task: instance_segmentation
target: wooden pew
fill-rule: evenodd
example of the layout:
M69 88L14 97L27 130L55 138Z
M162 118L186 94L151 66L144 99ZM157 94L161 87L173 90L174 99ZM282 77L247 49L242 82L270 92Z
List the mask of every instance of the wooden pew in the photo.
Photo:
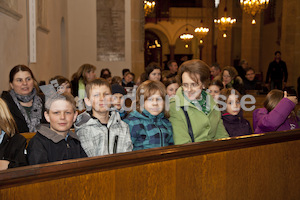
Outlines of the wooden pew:
M264 199L300 199L300 130L254 135L250 137L243 137L183 145L179 145L98 157L70 160L39 165L21 167L0 172L0 199L97 199L179 199L245 199L249 200Z

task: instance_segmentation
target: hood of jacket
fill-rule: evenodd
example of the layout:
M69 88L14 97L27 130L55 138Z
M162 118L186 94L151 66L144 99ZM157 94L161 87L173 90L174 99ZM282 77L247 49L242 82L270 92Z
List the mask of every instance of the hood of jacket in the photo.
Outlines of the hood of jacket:
M162 120L164 117L165 119L164 114L163 112L156 116L155 116L151 114L145 109L141 112L143 113L141 113L135 110L128 115L133 116L139 119L148 120L154 120L152 121Z
M81 127L88 126L86 125L100 124L102 125L98 119L92 117L91 114L85 111L86 112L81 113L77 118L74 124L74 127L77 129ZM119 123L120 123L121 119L119 114L115 111L111 111L109 115L109 120L107 125L108 129L112 124Z
M61 135L58 134L54 131L49 128L49 125L41 125L37 126L37 131L42 135L51 140L55 143L61 142L60 141L65 139L65 137ZM75 133L70 130L69 130L67 134L70 135L67 137L71 137L79 141L79 139Z

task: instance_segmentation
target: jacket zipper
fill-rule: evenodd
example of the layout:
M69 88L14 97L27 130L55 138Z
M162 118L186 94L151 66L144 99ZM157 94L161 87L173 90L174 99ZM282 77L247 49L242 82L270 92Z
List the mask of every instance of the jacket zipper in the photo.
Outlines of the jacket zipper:
M109 133L109 128L107 128L108 132L108 142L107 149L108 147L107 151L108 149L108 154L110 154L109 147L109 138L110 140Z
M117 153L117 147L118 139L118 135L116 135L115 138L114 143L113 152L114 154Z
M160 134L160 138L161 146L162 148L164 146L163 135L160 129L156 124L154 121L154 126L155 124L156 128L158 128Z

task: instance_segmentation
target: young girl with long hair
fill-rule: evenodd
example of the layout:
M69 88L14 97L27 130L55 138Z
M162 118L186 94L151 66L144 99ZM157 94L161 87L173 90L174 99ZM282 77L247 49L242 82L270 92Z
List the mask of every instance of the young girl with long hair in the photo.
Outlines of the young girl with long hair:
M0 160L0 170L4 170L8 168L23 166L27 165L27 161L24 152L26 145L26 140L23 136L19 134L15 121L8 108L4 100L0 98Z
M295 106L298 102L297 97L295 96L288 96L286 91L283 91L275 89L269 92L266 97L264 104L264 108L259 108L253 112L253 128L255 133L262 133L276 131L292 130L298 128L300 128L298 123L299 119L297 118L294 110Z

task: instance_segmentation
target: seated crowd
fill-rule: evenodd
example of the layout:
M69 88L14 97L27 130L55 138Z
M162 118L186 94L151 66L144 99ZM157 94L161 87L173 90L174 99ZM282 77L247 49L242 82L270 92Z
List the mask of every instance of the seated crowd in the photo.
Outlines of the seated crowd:
M204 62L200 60L187 60L178 68L176 61L168 62L168 71L163 71L158 63L151 63L145 68L145 72L134 83L135 75L128 69L123 69L123 78L111 74L110 69L101 69L100 79L96 77L96 67L90 64L83 64L72 77L71 81L61 75L51 78L48 85L37 87L36 80L30 68L24 65L17 65L10 71L9 78L10 90L2 92L0 100L0 170L16 167L79 158L105 155L166 146L206 141L231 137L276 131L289 130L299 128L299 121L295 108L298 101L296 96L288 96L287 92L275 89L270 91L266 97L263 108L256 109L253 113L253 128L243 116L243 110L241 105L242 97L249 90L258 90L262 88L255 76L255 70L244 66L239 68L228 66L221 69L218 64L214 64L210 67ZM26 148L26 139L19 133L36 132ZM240 64L245 65L245 61Z

